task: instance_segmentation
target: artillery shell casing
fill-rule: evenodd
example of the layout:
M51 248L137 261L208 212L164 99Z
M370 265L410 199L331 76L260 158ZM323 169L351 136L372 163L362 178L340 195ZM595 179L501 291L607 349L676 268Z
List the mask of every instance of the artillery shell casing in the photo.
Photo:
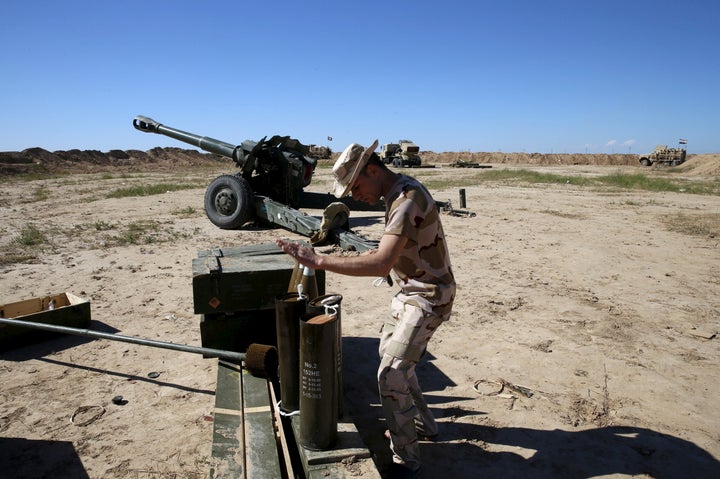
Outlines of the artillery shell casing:
M291 273L291 276L287 291L297 293L298 291L297 287L301 280L304 268L297 260L293 259L294 261L294 266Z
M316 298L319 294L319 293L316 275L314 270L308 267L304 267L302 275L300 278L300 282L302 286L302 293L307 296L309 300Z
M293 293L288 292L275 297L276 315L277 345L279 360L278 372L280 385L281 409L285 412L291 412L299 410L299 373L300 369L299 362L300 335L299 330L300 319L307 311L307 301L305 296L300 296L297 292Z
M336 333L337 373L336 378L338 418L342 418L344 414L344 406L343 402L344 396L343 367L342 337L341 304L343 298L342 295L330 293L320 296L308 302L307 312L310 313L322 314L326 312L326 306L335 311L337 318Z
M336 355L337 333L337 315L329 316L325 314L309 313L300 318L300 353L301 383L300 406L300 428L299 441L302 446L311 450L326 450L333 447L337 439L337 389L335 384L337 375Z

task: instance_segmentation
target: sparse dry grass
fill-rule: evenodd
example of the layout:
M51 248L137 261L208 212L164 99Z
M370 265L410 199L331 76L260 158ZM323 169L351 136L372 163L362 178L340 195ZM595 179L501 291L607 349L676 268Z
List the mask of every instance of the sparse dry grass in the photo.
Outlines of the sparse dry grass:
M669 230L676 232L694 236L701 236L713 238L720 236L720 213L709 213L691 214L680 213L664 215L661 220Z
M127 223L110 223L101 220L90 223L77 224L64 228L60 228L56 226L40 226L31 223L22 227L17 235L13 237L11 241L0 245L0 265L34 262L44 251L52 250L59 244L77 243L85 248L96 249L116 247L131 245L144 245L166 243L186 239L188 235L177 230L172 221L164 221L146 220Z
M720 195L720 180L710 181L690 181L679 178L658 178L640 174L630 174L618 172L613 174L594 177L579 175L563 175L541 172L525 169L501 169L485 170L478 173L452 177L444 177L433 174L433 170L418 170L412 174L422 180L423 184L431 190L437 190L457 187L472 186L484 183L498 182L505 184L531 185L540 184L553 184L600 188L615 188L656 192L673 192L691 194Z

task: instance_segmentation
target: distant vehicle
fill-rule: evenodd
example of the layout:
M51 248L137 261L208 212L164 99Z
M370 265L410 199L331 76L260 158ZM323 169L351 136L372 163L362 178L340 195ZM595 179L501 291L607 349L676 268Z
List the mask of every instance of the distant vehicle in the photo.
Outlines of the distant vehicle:
M330 159L332 155L332 151L330 147L311 144L308 146L309 150L309 155L317 159Z
M639 159L640 164L644 166L651 166L654 164L669 166L674 166L682 164L686 159L686 150L683 148L668 148L667 145L658 145L652 152L646 155L641 155Z
M392 163L393 158L399 155L400 145L396 143L390 143L381 145L380 150L378 154L383 163L388 164Z
M399 140L398 143L391 143L382 145L378 155L385 164L390 164L396 167L417 167L421 166L421 159L419 155L419 147L413 142L409 140Z

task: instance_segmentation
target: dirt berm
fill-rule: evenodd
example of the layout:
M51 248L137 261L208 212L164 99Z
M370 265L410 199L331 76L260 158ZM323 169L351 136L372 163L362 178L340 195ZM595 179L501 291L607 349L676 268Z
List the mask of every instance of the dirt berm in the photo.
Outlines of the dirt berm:
M232 163L229 159L195 150L171 147L157 147L146 151L113 149L109 151L71 149L51 152L38 147L34 147L18 152L0 152L0 175L8 175L34 173L86 173L123 170L128 171L163 171L196 166L212 166L224 162ZM553 154L505 152L441 152L423 151L421 156L425 165L437 165L450 164L461 161L470 163L520 165L571 165L638 166L638 156L631 154ZM703 176L720 174L720 154L710 154L696 155L691 154L681 168ZM338 157L338 153L334 153L331 161Z

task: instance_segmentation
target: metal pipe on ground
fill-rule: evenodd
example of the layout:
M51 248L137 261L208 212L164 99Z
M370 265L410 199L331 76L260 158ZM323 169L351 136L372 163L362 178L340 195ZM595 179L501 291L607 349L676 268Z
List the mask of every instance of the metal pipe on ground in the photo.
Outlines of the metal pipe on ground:
M128 336L57 325L33 322L15 319L0 318L0 324L41 330L59 333L76 335L98 339L103 339L186 352L200 354L209 357L215 357L228 360L245 363L245 368L255 376L266 377L275 377L277 371L278 357L276 348L273 346L257 344L251 344L246 353L193 346L156 340Z

